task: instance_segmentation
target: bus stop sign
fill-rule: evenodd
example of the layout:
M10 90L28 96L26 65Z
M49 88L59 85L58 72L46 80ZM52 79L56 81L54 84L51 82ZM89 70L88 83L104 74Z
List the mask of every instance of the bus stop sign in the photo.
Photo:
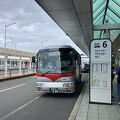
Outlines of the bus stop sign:
M90 103L104 103L111 104L111 41L107 39L100 39L98 40L94 40L92 41L90 46L91 50L90 53L91 51L90 66L90 100L89 98Z

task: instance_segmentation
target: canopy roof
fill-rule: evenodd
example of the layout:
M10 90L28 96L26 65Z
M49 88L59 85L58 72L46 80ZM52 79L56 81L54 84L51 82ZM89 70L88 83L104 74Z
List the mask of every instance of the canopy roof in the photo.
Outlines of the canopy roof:
M29 57L32 58L30 57L37 55L34 53L28 52L16 50L5 48L0 48L0 55L12 56L25 57Z
M86 55L89 55L89 44L92 38L93 38L92 27L92 14L91 10L92 10L91 0L35 0L46 12L55 22L70 38L79 48L83 50Z
M120 0L92 0L93 4L93 25L97 25L108 24L120 24ZM120 33L120 30L110 30L110 39L113 41L117 38ZM100 31L94 31L94 36L95 40L97 38L103 38L103 33L104 31L102 30ZM106 23L107 22L109 23Z
M93 28L99 27L106 28L104 27L110 28L110 40L114 41L113 42L119 38L120 34L120 0L35 0L47 13L56 23L58 25L59 25L62 30L70 37L73 42L75 42L78 47L83 50L84 53L89 56L89 49L90 41L93 39L99 39L103 38L103 36L104 30L99 29L98 31ZM115 47L117 43L118 42L115 42L116 44L113 44L114 49ZM120 45L116 48L116 49L120 48ZM114 53L116 52L115 50Z

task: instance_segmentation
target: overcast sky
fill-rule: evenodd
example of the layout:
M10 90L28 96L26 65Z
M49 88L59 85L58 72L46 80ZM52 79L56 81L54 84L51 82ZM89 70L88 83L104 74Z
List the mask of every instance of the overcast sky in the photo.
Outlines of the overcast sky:
M8 25L15 22L16 24L10 26L6 28L6 34L7 48L15 49L15 45L16 45L16 49L19 50L32 52L36 52L41 48L41 44L43 46L50 45L69 44L70 44L76 48L82 53L70 39L66 35L55 23L40 7L34 0L0 0L0 47L4 47L5 31L5 25Z

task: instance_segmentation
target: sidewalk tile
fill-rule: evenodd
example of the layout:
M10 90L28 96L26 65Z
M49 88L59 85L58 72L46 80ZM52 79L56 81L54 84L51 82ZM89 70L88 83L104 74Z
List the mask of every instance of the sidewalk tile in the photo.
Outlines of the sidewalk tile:
M117 98L112 99L112 105L96 104L89 104L89 85L87 85L82 101L77 115L76 120L120 120L120 105L118 105L118 103ZM117 92L116 94L117 91L115 87L114 90L114 94L112 95L117 96ZM113 86L116 87L116 86L117 85Z
M108 113L107 112L105 113L99 113L99 117L108 118L110 117Z
M88 120L98 120L98 117L94 117L92 116L91 118L91 116L86 119Z
M78 116L77 115L76 120L86 120L87 118L87 116L81 115L82 116Z
M88 113L86 112L78 112L78 116L85 115L83 116L87 116Z
M94 117L98 118L98 113L88 113L88 119L90 117Z
M99 117L99 120L112 120L109 118L103 117Z
M80 116L75 119L77 120L87 120L86 117L80 117Z

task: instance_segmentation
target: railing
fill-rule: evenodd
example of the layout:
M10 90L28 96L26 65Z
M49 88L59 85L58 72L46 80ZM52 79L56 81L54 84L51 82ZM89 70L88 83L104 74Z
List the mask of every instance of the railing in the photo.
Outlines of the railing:
M20 72L17 68L16 70L14 69L8 69L8 71L6 72L2 70L0 72L0 81L2 79L11 78L23 76L27 75L34 74L36 73L36 69L31 69L31 70L27 68L22 68L22 69Z

